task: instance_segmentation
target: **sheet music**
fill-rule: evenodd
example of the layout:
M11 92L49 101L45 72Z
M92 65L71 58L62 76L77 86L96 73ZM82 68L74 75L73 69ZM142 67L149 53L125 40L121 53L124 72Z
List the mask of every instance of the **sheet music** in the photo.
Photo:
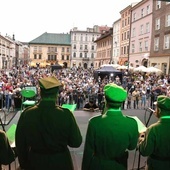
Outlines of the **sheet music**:
M147 129L147 128L141 121L137 116L128 116L126 117L130 117L134 119L135 119L138 125L138 129L139 133L145 132Z

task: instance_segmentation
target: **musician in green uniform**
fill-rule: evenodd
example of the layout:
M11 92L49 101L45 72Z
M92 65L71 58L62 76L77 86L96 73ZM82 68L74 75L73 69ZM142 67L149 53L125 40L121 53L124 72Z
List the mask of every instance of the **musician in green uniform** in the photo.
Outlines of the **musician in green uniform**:
M156 105L155 114L159 119L157 122L149 126L146 132L141 139L139 146L140 152L142 156L148 156L147 161L146 170L170 170L170 135L169 131L170 127L170 98L166 96L162 95L159 95L157 99Z
M74 170L73 165L71 157L68 146L77 148L81 145L82 141L82 137L80 131L73 114L71 111L65 108L62 108L56 105L56 100L58 96L59 88L61 84L55 77L47 77L39 79L40 90L41 98L40 102L36 105L32 107L27 108L22 112L17 125L16 134L16 145L19 162L21 169L30 170Z
M132 150L136 148L138 140L139 135L137 123L134 119L127 117L122 113L121 108L122 102L126 101L127 95L127 91L121 87L115 84L112 83L105 85L104 89L105 103L105 107L103 115L99 115L92 118L89 121L88 127L86 135L85 146L83 156L82 166L82 170L127 170L128 150Z
M14 151L12 149L9 143L9 141L4 131L0 130L0 170L1 170L2 166L1 168L1 165L7 165L13 162L15 159Z

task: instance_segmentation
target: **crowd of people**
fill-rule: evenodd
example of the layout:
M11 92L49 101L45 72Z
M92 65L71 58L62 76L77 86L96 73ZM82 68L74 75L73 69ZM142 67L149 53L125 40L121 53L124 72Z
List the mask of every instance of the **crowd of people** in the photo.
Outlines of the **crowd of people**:
M170 76L166 75L162 75L150 74L127 72L126 70L122 70L122 81L117 75L113 80L107 75L102 80L99 76L96 80L94 77L94 68L85 69L78 67L68 68L51 72L50 68L31 68L28 66L24 66L17 68L13 67L11 70L5 71L1 70L0 79L0 107L8 110L20 107L20 103L17 99L21 98L20 92L24 87L29 86L33 86L37 88L37 100L40 96L39 94L38 79L44 77L53 75L57 77L61 81L62 85L59 92L59 96L57 102L58 105L67 104L77 104L77 109L83 109L85 104L91 100L92 98L99 108L99 110L102 110L102 104L104 101L103 94L103 88L105 84L112 82L121 86L128 92L128 96L126 100L122 105L122 109L144 109L148 107L153 108L153 104L156 99L158 95L162 94L170 96L170 90L169 86L170 82Z
M37 94L36 98L38 102L36 105L24 109L18 121L16 132L16 153L10 152L9 157L4 164L12 162L15 158L11 158L17 154L19 161L20 169L30 170L39 169L57 169L74 170L68 147L79 147L82 142L82 135L74 117L70 110L60 107L64 104L76 104L78 109L82 109L86 111L96 111L101 110L102 114L92 117L89 121L85 141L82 164L82 170L88 170L92 169L101 170L127 170L128 150L132 150L138 147L141 154L148 157L146 170L158 170L162 167L166 170L170 169L170 157L169 152L170 136L165 133L169 127L170 115L170 77L165 75L148 74L140 73L132 73L122 70L122 81L119 77L111 78L107 75L102 80L99 76L96 80L93 75L94 68L84 69L80 67L76 68L58 70L51 72L49 68L42 69L40 68L31 68L27 66L23 67L1 72L1 78L0 82L1 90L1 107L4 109L16 108L16 98L21 99L21 90L25 87L33 86L36 87ZM155 114L159 120L157 123L147 128L146 132L140 134L137 123L135 119L124 116L121 109L144 109L148 107L155 109ZM11 150L7 139L5 139L7 150Z

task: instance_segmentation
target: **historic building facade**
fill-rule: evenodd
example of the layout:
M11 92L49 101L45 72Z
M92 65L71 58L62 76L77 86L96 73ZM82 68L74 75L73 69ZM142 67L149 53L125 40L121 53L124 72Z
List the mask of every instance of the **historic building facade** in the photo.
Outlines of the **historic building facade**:
M13 66L14 66L16 61L15 58L15 41L11 38L7 36L4 36L0 35L0 69L9 69Z
M110 64L112 60L112 51L113 35L113 28L110 28L110 30L105 32L106 33L104 33L95 41L97 44L97 55L95 59L94 68L99 68L101 65L106 64Z
M153 15L152 34L151 49L151 53L149 59L149 66L154 66L162 70L164 74L169 74L170 72L170 2L157 1L153 1Z
M61 34L49 33L45 32L45 33L41 35L35 39L29 42L30 50L30 65L35 67L37 66L41 67L45 67L49 65L55 65L57 62L65 67L70 67L70 63L71 57L70 59L71 53L71 39L70 34Z
M126 65L128 62L129 46L130 30L131 13L131 8L132 6L130 5L128 6L121 11L120 12L121 18L120 31L121 29L120 34L120 55L119 62L118 64L122 65Z
M111 55L113 55L111 63L113 64L117 64L119 63L120 51L120 27L121 19L119 19L113 23L113 44L112 42L113 46L112 45L113 51L112 49L113 54Z
M131 10L132 14L131 23L131 28L130 45L129 62L130 66L137 67L142 65L147 66L148 64L148 59L150 55L151 33L152 35L152 12L153 0L144 0L133 6Z
M71 67L73 66L86 68L93 67L94 65L94 60L96 56L96 45L95 40L102 34L100 34L97 26L92 27L94 28L87 28L87 30L85 31L78 30L78 29L79 28L75 27L70 31L71 37Z

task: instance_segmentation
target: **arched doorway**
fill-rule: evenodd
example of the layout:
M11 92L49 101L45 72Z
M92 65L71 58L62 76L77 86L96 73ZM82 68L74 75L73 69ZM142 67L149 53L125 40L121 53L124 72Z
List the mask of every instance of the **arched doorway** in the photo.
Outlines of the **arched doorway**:
M67 63L65 61L63 64L64 69L65 68L67 68Z
M87 63L84 63L84 68L87 69Z
M148 60L147 59L143 59L142 61L142 65L146 67L148 66Z

